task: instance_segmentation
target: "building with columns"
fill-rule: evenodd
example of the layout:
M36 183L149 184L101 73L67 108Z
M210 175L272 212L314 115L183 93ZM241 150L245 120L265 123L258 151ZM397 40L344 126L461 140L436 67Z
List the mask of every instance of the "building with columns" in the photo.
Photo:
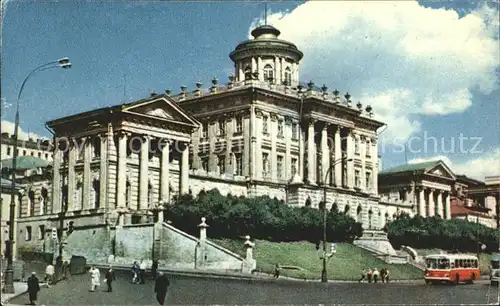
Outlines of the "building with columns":
M451 219L451 197L456 178L451 169L443 161L432 161L428 162L402 165L384 171L379 174L379 192L381 196L380 203L388 212L389 217L400 212L405 212L412 216L416 214L425 217L439 216L446 219Z
M377 130L385 124L373 119L372 108L358 102L354 106L348 93L341 95L338 90L329 91L325 84L319 89L313 82L301 83L299 67L303 54L294 44L280 39L280 31L266 24L251 31L254 38L240 43L230 55L236 70L223 85L215 77L207 89L199 81L191 91L184 85L176 95L170 89L160 94L153 93L144 100L94 110L50 121L46 124L53 131L55 144L53 165L52 204L46 216L29 222L45 222L47 228L57 227L60 213L64 212L65 223L71 222L74 227L138 223L144 222L154 216L162 218L160 211L163 205L173 203L174 196L194 194L216 188L222 193L248 197L266 195L283 200L287 205L320 207L326 189L326 207L336 206L367 226L371 224L382 227L377 193L378 177Z

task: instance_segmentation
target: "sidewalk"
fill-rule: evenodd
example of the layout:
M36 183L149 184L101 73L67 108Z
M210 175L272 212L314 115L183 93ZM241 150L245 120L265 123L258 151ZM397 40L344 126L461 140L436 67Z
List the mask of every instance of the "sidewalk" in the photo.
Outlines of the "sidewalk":
M27 283L25 282L14 282L14 293L2 293L2 305L12 305L8 303L10 300L23 294L27 291Z

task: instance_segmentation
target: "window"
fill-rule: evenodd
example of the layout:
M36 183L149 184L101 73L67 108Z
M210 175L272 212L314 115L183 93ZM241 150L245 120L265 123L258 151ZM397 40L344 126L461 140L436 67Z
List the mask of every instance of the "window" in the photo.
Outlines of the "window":
M245 69L244 73L245 77L245 80L250 80L252 78L252 74L251 69L248 65Z
M38 236L39 240L43 240L44 239L45 227L44 225L39 225L39 231Z
M23 156L26 156L26 150L23 150Z
M32 152L31 151L30 156L34 156L34 152Z
M220 136L224 136L226 133L225 124L225 120L219 120L218 123L218 133L219 131L218 135Z
M125 203L126 207L129 207L131 203L131 185L130 181L127 180L126 183L126 192Z
M298 169L298 162L297 158L292 158L291 161L291 172L293 178L296 174Z
M242 133L243 125L243 121L241 116L237 116L236 119L236 133Z
M219 156L218 159L218 164L219 174L222 175L225 173L225 156Z
M361 187L360 171L359 170L355 170L355 186L359 188Z
M11 153L11 149L9 146L7 149L7 154L9 157Z
M268 132L268 118L267 116L263 116L262 123L262 132L265 134L269 133Z
M41 158L41 152L38 152L38 158Z
M285 69L284 76L284 82L283 80L284 85L291 85L292 74L291 71L290 67L288 67Z
M27 241L31 241L32 235L32 230L31 226L27 226L26 229L25 236L25 240Z
M32 190L31 189L28 193L29 207L29 216L33 216L35 212L35 192Z
M243 174L243 162L242 155L241 153L237 153L236 155L235 153L235 175L240 176L244 175Z
M360 140L357 138L355 138L355 154L359 155L360 153Z
M297 140L298 138L298 124L296 123L292 123L292 127L291 125L292 131L292 138L293 140Z
M202 157L201 159L201 163L202 169L206 172L208 172L209 166L209 161L208 157Z
M264 177L268 177L270 174L269 153L262 153L262 159L263 171L263 175Z
M100 137L93 137L92 139L93 157L96 158L100 157L101 145L101 141Z
M366 189L371 189L371 172L366 172Z
M202 133L201 137L204 138L208 138L208 131L209 127L208 123L203 123L202 128Z
M283 156L277 156L277 175L278 179L282 179L283 177Z
M366 142L366 146L365 153L366 157L371 157L371 142L369 141Z
M273 68L271 65L267 64L264 68L264 81L271 83L272 83L274 79Z
M46 153L45 155L45 159L48 159L48 154Z
M283 137L284 132L282 131L284 130L283 125L283 120L278 120L278 132L277 136L279 137Z

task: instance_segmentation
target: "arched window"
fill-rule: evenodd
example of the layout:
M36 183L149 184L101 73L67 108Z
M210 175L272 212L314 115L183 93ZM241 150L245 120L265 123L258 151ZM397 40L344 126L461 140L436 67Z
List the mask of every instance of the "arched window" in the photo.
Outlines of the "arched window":
M324 201L321 201L318 206L319 210L324 210L326 206Z
M362 209L361 205L358 205L356 212L356 218L357 220L355 221L359 222L361 221L362 213Z
M131 185L129 180L127 180L126 183L126 193L125 202L125 206L128 207L130 206L131 194Z
M28 193L28 198L29 204L28 202L29 210L29 216L33 216L35 212L35 192L32 190L31 189Z
M307 200L306 198L305 207L310 207L311 205L311 200L308 196Z
M347 204L344 208L344 213L347 214L348 214L350 210L350 206Z
M92 183L93 191L93 200L94 208L97 209L99 208L100 204L100 180L98 179L94 179Z
M285 70L284 74L284 78L283 82L285 86L286 85L290 86L292 81L292 75L290 67L287 67Z
M274 79L274 75L273 68L270 64L266 64L268 65L265 65L263 70L264 72L264 81L271 83L272 83Z

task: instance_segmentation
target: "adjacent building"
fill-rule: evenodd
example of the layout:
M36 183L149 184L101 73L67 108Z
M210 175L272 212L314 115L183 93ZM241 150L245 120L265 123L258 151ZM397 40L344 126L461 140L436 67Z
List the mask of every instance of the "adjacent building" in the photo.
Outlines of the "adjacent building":
M18 139L17 144L18 156L30 156L35 157L49 161L52 161L51 142L45 139L36 139L30 138L27 140L22 140ZM8 159L13 157L15 140L14 142L14 135L7 133L2 133L0 139L0 160Z

